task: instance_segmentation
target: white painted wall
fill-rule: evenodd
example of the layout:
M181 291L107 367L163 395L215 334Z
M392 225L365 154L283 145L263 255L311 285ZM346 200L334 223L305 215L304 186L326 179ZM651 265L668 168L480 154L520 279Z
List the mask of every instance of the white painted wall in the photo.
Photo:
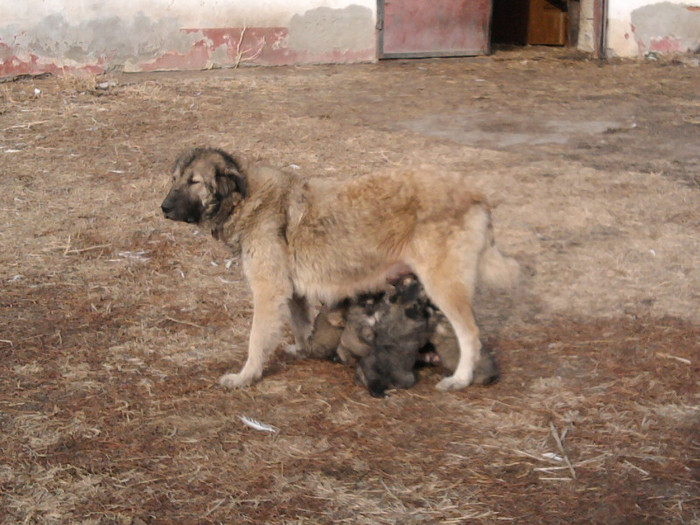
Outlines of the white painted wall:
M51 15L61 15L74 24L94 19L115 16L126 18L135 16L140 13L153 19L173 17L191 27L236 27L244 25L253 26L286 26L294 14L302 14L309 10L319 7L342 9L351 5L357 5L369 8L376 13L376 0L112 0L0 0L0 25L11 24L25 25L35 23L39 19Z
M238 35L236 31L247 27L243 48L253 50L264 47L264 53L259 56L262 62L275 63L313 61L354 61L371 59L376 45L374 30L376 19L376 0L0 0L0 76L14 70L21 72L25 69L37 70L63 67L92 70L126 66L126 70L137 70L155 64L176 64L178 56L183 66L197 67L206 53L207 66L228 65L234 61ZM226 43L217 42L210 29L229 29Z
M662 1L638 0L608 0L607 56L638 57L650 52L665 54L694 52L700 50L700 0L666 0Z

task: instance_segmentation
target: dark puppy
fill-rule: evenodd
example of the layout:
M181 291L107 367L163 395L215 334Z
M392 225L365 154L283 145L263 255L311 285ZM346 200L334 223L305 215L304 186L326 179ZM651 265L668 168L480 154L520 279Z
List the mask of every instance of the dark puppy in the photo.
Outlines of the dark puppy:
M369 353L360 359L357 369L357 375L361 382L367 386L371 395L375 397L383 397L386 390L393 387L400 388L410 388L416 381L414 369L421 349L427 344L431 333L430 313L428 307L429 301L421 285L414 276L405 276L397 282L392 292L386 293L372 318L366 318L360 322L365 332L369 321L373 319L372 330L371 349Z

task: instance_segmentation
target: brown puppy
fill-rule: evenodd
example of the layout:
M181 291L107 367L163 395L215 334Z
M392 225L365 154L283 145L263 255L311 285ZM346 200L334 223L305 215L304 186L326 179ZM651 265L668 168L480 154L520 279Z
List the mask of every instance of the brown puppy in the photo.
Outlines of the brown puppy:
M470 191L461 175L426 169L409 169L378 172L342 181L308 179L240 159L219 150L199 148L182 154L175 164L170 191L160 206L167 219L199 224L210 229L213 235L241 253L243 268L253 292L254 313L247 360L241 372L223 375L221 384L232 387L248 385L262 376L266 356L278 345L284 320L290 319L297 344L304 347L311 329L307 301L331 302L382 286L386 275L406 266L418 276L432 302L445 314L456 333L461 355L454 373L437 384L438 390L460 389L472 383L475 364L480 356L479 332L472 314L472 299L477 277L497 286L512 283L519 269L515 260L503 257L495 246L488 205L482 197Z
M308 343L308 350L302 355L316 358L336 360L346 364L355 364L357 360L367 355L370 351L373 338L373 317L384 296L384 292L368 294L362 294L352 299L346 299L332 306L323 305L314 321L312 331Z

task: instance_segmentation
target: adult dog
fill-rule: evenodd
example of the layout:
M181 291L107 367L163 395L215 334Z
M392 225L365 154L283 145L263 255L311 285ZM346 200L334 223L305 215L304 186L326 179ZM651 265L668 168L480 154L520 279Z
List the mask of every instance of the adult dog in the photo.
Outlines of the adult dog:
M488 284L505 286L513 281L519 268L515 260L503 256L495 246L488 205L482 197L468 190L461 175L423 169L404 169L373 173L339 182L321 178L306 178L234 156L217 149L199 148L183 153L175 163L171 189L160 207L167 219L198 224L211 230L213 236L241 253L243 269L252 290L254 311L247 361L240 372L223 375L219 383L230 388L247 385L261 377L267 354L277 346L284 321L289 319L297 346L305 350L311 329L308 304L312 301L331 302L382 286L388 275L411 271L417 275L431 300L446 316L454 328L461 352L454 374L437 383L438 390L458 390L472 383L474 367L480 356L479 332L472 313L472 298L478 277Z

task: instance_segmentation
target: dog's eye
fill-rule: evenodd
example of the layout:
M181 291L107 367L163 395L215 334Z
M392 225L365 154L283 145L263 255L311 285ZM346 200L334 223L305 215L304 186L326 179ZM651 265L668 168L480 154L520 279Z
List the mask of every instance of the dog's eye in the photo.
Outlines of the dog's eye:
M201 182L201 180L193 178L188 180L188 185L192 185L197 184Z

